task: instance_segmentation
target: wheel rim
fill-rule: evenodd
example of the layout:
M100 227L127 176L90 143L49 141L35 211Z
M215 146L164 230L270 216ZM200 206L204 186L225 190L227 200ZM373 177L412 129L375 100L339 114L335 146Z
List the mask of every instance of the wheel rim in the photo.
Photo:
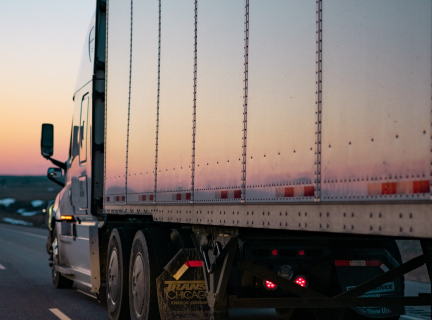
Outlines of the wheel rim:
M119 269L118 262L117 253L116 249L113 249L111 253L108 272L108 297L112 304L115 305L117 301L118 296L119 276Z
M52 271L53 277L55 277L57 276L56 265L58 265L58 251L57 238L56 236L53 242L52 241L53 253L53 260Z
M132 294L133 300L134 310L139 317L143 313L144 300L144 267L142 255L138 253L135 258L133 266L132 279Z

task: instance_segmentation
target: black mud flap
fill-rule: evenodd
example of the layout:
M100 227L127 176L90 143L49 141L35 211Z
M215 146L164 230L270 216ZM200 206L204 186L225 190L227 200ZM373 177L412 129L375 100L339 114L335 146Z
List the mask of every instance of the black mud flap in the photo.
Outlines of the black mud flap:
M337 273L339 279L340 289L344 292L353 288L373 278L383 274L384 272L379 266L344 266L342 267L336 267ZM353 308L354 311L361 315L373 318L383 318L392 317L405 314L405 310L403 306L386 307L377 306L379 307L359 307ZM376 297L403 297L403 285L400 277L374 289L361 296L369 298Z
M210 308L207 301L206 294L206 287L202 263L195 249L181 249L173 259L168 263L163 272L157 279L157 286L160 315L162 320L204 320L209 318L209 314Z

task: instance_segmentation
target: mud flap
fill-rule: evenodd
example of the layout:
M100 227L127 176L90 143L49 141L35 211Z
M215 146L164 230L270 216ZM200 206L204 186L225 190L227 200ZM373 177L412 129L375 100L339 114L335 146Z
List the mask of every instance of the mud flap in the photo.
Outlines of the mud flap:
M204 320L209 318L209 314L210 308L207 301L206 294L206 287L202 263L195 249L181 249L173 259L168 263L163 272L157 279L157 289L160 315L162 320Z
M336 267L339 280L340 287L343 293L344 292L369 280L382 274L383 274L383 270L379 267ZM361 315L373 318L383 318L396 316L405 314L405 310L403 306L387 307L380 306L376 307L361 307L353 308L353 310ZM399 297L403 296L402 284L400 278L397 278L368 292L361 296L366 298L379 297Z

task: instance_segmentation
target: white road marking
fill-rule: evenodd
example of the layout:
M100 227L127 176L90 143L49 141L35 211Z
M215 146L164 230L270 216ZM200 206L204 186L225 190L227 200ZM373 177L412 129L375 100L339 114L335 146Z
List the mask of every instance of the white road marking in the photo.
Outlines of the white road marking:
M0 266L0 270L5 270L6 269L1 263Z
M53 308L48 310L50 311L60 319L63 320L72 320L64 314L58 309L57 308Z
M17 233L26 235L38 238L45 239L48 237L46 236L44 236L40 235L27 232L22 231L18 231L11 229L8 228L8 232L9 231Z
M81 290L78 290L76 291L84 294L92 298L97 299L96 297L92 295Z
M423 319L410 316L406 315L402 315L401 318L401 319L414 320L423 320Z

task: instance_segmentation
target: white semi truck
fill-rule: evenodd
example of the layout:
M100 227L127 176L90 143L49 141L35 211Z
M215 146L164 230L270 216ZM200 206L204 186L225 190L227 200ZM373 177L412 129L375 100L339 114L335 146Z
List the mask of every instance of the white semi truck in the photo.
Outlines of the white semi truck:
M106 298L110 319L226 319L230 308L275 308L281 319L358 319L379 318L398 319L406 305L431 305L432 296L404 297L404 274L426 264L430 275L432 271L432 185L432 101L432 4L430 0L215 0L96 0L96 11L86 36L79 75L73 96L74 107L68 160L64 162L53 159L53 125L42 125L41 154L57 166L48 170L48 177L58 183L64 171L65 185L56 198L48 243L54 286L70 287L74 281L90 288L101 300ZM420 239L424 254L403 264L395 239Z

